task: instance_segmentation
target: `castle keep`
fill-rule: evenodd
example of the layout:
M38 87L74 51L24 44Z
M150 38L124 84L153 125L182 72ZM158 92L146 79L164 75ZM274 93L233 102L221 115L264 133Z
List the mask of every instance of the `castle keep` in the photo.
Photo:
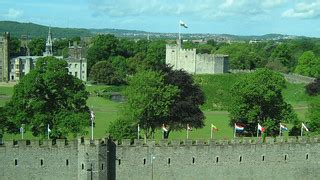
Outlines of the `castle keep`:
M8 74L9 56L9 40L10 36L9 33L6 32L2 37L0 35L0 82L3 81L8 81Z
M212 140L174 140L170 141L164 140L157 142L150 140L146 144L137 139L132 145L129 140L124 140L119 144L108 139L90 142L82 139L68 142L63 140L49 141L29 141L5 142L0 145L0 179L81 179L90 179L149 180L182 179L186 180L205 179L319 179L320 175L317 170L320 166L320 146L319 139L315 138L310 139L290 137L287 141L282 138L267 138L264 144L258 139Z
M178 70L182 69L188 72L188 73L197 74L210 74L227 73L229 70L229 64L228 57L227 55L207 54L198 54L196 53L196 49L183 49L182 46L182 41L178 40L176 45L171 45L167 44L166 47L166 64L173 66L173 69L177 69Z

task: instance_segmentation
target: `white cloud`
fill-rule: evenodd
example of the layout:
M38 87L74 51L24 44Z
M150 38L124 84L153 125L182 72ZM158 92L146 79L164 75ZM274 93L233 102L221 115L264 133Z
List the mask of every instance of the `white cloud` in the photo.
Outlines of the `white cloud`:
M317 2L307 3L299 3L293 8L289 9L284 12L283 12L282 16L284 17L295 18L316 18L320 16L320 0L315 1Z
M111 17L146 16L178 16L189 15L198 18L209 18L226 17L234 15L239 16L247 16L245 15L253 16L266 13L269 10L277 7L284 4L288 0L258 0L254 1L250 0L186 0L182 1L174 0L109 0L89 0L91 7L94 11L94 15L101 15L103 14Z
M22 15L23 13L23 11L14 9L12 8L10 8L6 14L3 15L8 18L14 19Z

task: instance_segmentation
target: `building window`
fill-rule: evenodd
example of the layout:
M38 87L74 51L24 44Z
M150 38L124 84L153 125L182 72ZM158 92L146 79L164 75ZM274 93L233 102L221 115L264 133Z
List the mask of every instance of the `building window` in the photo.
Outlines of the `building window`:
M169 157L168 159L168 163L170 166L171 162L171 159Z
M192 158L192 163L195 164L195 157Z
M69 64L69 68L71 68L72 64Z
M285 162L287 159L287 155L285 155L284 158Z
M69 75L72 75L72 72L69 72Z
M307 153L306 155L306 160L310 159L309 158L309 155Z
M118 159L118 165L121 165L121 159Z
M43 159L40 160L40 165L43 166Z
M84 164L82 162L81 168L82 166L82 171L84 168Z
M18 164L18 162L16 158L15 160L15 166L19 165Z
M68 158L66 161L66 166L70 165L69 164Z
M242 162L242 156L239 157L239 162Z
M219 157L216 157L216 163L220 162L219 161Z
M77 68L77 64L75 64L74 67Z
M79 73L75 72L75 75L77 78L77 74Z
M265 156L263 154L262 159L263 162L265 160Z
M81 65L84 67L84 64Z
M85 71L82 71L82 73L85 73Z
M102 163L101 168L103 171L104 167L104 164Z
M146 159L144 157L143 162L144 166L146 163Z

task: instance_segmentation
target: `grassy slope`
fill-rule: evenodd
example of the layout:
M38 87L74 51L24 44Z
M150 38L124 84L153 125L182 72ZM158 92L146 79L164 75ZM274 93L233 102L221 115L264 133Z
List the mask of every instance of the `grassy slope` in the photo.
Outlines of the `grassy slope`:
M228 126L228 113L225 111L213 111L209 109L215 109L222 108L216 106L214 102L220 102L220 105L230 102L229 90L237 77L244 76L242 75L226 74L228 75L217 75L213 76L203 75L195 76L195 80L200 83L206 95L207 101L203 108L206 116L205 127L201 129L193 130L188 136L193 139L200 139L198 138L206 139L210 137L210 127L211 123L218 127L219 131L213 134L215 138L231 138L233 135L233 129ZM93 109L96 114L96 124L94 138L101 138L105 137L107 127L111 121L114 121L118 116L119 111L118 108L121 104L107 100L103 98L94 96L94 91L105 88L107 86L87 86L87 90L92 94L87 101L89 107ZM307 111L308 103L310 97L304 94L304 85L300 84L288 84L283 93L285 100L289 103L293 105L300 119L306 122L305 112ZM13 87L8 87L0 86L0 107L6 102L12 94ZM172 132L170 135L170 139L181 139L186 138L186 130L176 132ZM19 139L20 135L6 135L4 139ZM161 138L161 130L156 131L156 139ZM33 140L33 138L30 133L27 133L25 137ZM87 137L89 137L88 133Z

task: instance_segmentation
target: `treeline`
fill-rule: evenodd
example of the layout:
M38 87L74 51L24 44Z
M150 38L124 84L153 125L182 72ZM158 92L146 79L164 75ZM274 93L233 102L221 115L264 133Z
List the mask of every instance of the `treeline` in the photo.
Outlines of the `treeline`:
M302 39L284 40L280 42L276 41L263 41L254 44L244 43L234 43L230 44L224 43L218 43L218 44L211 40L205 45L188 42L184 44L184 48L197 48L197 53L210 53L225 54L229 55L230 65L230 69L253 69L266 67L273 70L286 73L291 72L299 73L300 74L315 77L319 76L320 72L320 63L319 59L320 55L320 40L313 38L300 38Z

